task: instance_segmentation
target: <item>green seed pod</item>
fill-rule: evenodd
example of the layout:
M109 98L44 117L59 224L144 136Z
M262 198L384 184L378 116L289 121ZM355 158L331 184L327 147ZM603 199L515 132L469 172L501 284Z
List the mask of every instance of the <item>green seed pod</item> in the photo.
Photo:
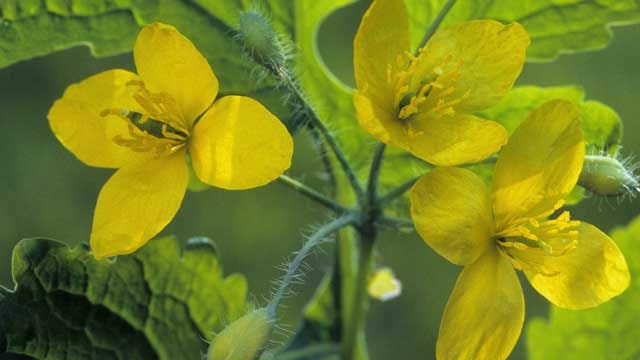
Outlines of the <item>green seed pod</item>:
M285 52L277 33L268 19L257 10L251 10L240 13L238 38L243 44L247 52L259 63L269 65L283 65L286 58Z
M638 180L633 172L633 167L629 167L628 161L621 161L614 157L599 155L586 155L582 171L579 178L578 184L597 195L606 196L618 196L639 191L639 185Z
M272 332L272 321L266 308L261 308L246 315L233 322L217 335L210 344L207 356L207 360L257 360L264 350Z

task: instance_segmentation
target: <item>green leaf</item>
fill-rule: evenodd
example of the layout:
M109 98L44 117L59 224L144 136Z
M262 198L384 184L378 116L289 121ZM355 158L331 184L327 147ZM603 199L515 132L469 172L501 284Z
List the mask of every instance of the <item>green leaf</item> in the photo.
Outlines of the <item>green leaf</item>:
M442 26L474 19L494 19L504 22L520 22L530 34L532 42L527 54L529 60L538 61L549 61L555 59L559 54L580 51L600 49L606 47L612 37L611 26L636 23L640 21L640 6L636 0L546 0L524 1L498 0L477 0L473 1L458 1L444 21ZM447 0L405 0L411 15L412 38L413 44L417 47L427 28Z
M630 287L620 296L594 309L575 311L552 307L549 319L536 318L531 321L526 329L527 349L531 360L558 359L609 359L626 360L637 359L640 352L640 343L636 340L640 334L640 312L636 311L640 300L640 262L636 261L640 254L640 216L627 227L614 230L611 235L627 258L631 277Z
M551 87L522 86L514 88L499 104L481 113L482 117L500 122L507 130L509 134L513 133L520 123L526 119L531 112L546 102L555 99L561 99L573 102L579 106L581 113L581 121L584 133L585 141L588 151L592 153L608 152L614 154L619 147L622 137L622 121L615 111L609 107L597 101L584 101L585 95L583 90L574 86ZM472 169L481 175L490 183L493 170L493 164L472 165ZM585 192L581 187L576 187L567 200L567 205L575 205L581 201Z
M97 261L82 247L70 249L60 242L43 239L26 239L17 244L14 250L12 271L16 287L14 291L0 288L0 353L20 354L43 359L198 359L208 349L205 340L245 313L247 285L244 277L235 274L224 279L212 242L206 238L191 239L182 251L174 237L155 239L138 252L109 261Z
M575 103L580 107L582 124L586 143L588 148L593 151L599 151L605 149L615 152L622 139L622 121L616 112L608 106L596 101L584 101L585 95L583 90L574 86L552 87L523 86L514 88L499 104L482 112L480 116L500 122L507 130L511 134L517 127L534 110L546 102L555 99L567 100Z
M108 56L131 51L140 26L157 21L174 25L197 46L212 66L220 82L221 94L240 94L253 97L266 104L280 119L287 120L292 116L290 110L282 104L283 92L274 88L273 80L266 79L260 80L256 74L257 65L244 55L241 48L233 38L234 28L237 24L238 10L252 7L247 1L181 0L48 0L44 1L2 0L0 4L0 69L20 61L81 45L89 46L95 56ZM267 9L276 19L279 28L288 29L291 9L290 1L270 1Z

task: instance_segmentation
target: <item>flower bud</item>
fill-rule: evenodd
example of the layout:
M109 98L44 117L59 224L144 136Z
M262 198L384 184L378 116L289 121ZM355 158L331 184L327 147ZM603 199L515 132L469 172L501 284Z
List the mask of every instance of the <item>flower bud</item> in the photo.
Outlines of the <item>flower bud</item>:
M628 161L621 161L614 157L603 155L586 155L583 168L577 183L597 195L606 196L618 196L639 191L639 185L638 180L634 174L634 170L633 166L629 166Z
M243 44L248 53L259 63L266 65L283 65L286 58L284 50L278 35L269 20L257 10L244 11L240 14L238 38Z
M262 354L270 338L272 330L272 321L266 308L262 308L249 313L233 322L217 335L210 344L207 356L207 360L255 360Z
M395 276L392 270L388 267L384 267L376 270L369 278L367 289L370 296L375 299L381 301L388 301L400 296L402 290L402 286L399 280Z

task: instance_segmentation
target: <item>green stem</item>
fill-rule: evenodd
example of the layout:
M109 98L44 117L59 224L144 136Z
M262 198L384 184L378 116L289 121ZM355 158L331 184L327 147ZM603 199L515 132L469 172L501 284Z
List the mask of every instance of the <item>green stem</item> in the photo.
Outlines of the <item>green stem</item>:
M398 229L408 229L413 230L415 229L413 221L408 219L397 218L389 216L382 216L377 220L377 224L383 226L392 227Z
M423 175L413 178L394 189L378 199L378 205L382 207L397 198L401 196L413 186Z
M325 140L333 152L348 180L358 199L364 199L364 191L358 180L354 170L351 167L348 160L335 139L328 129L319 119L315 114L310 117L312 124L318 128L325 139Z
M374 246L376 234L375 227L371 224L367 224L357 230L360 238L357 261L358 261L357 274L355 285L355 294L353 298L351 313L351 322L346 333L343 338L343 359L350 360L356 360L356 355L358 352L358 345L365 345L363 341L366 321L366 313L369 305L368 296L368 278L373 262Z
M374 247L377 234L376 221L381 214L382 209L377 204L377 189L386 146L381 142L375 150L370 169L367 184L365 201L360 203L361 210L359 222L356 226L359 239L355 247L356 251L357 270L355 274L354 291L351 304L345 304L350 307L348 323L345 327L346 331L343 337L343 359L354 360L367 350L358 347L362 346L366 348L365 335L366 314L369 302L368 293L368 280L373 261Z
M275 65L266 67L283 82L291 94L295 96L298 103L303 107L303 111L307 116L311 123L322 135L336 157L358 199L362 199L365 194L358 180L354 170L351 167L344 153L338 144L336 140L329 130L319 118L315 111L306 100L305 96L290 75L288 71L280 66Z
M349 214L336 219L320 227L317 232L310 237L296 254L293 260L287 265L287 271L282 279L278 288L267 308L269 314L275 318L277 308L285 296L292 281L296 276L305 259L315 247L321 243L329 236L342 228L354 223L357 218L354 214Z
M312 188L302 183L301 182L286 175L282 175L278 178L282 183L287 185L304 195L329 209L337 213L341 214L346 213L350 211L349 209L341 205Z
M326 145L322 140L321 136L318 130L314 127L310 127L310 131L311 135L321 157L321 160L330 183L331 197L335 197L337 189L337 181L333 166L327 150Z
M455 4L457 0L448 0L443 7L425 34L418 48L419 49L423 48L427 44L430 39L435 33L448 13Z
M383 143L379 143L376 148L370 169L367 186L367 204L370 206L375 206L376 202L377 194L377 189L379 178L380 171L382 166L386 145Z

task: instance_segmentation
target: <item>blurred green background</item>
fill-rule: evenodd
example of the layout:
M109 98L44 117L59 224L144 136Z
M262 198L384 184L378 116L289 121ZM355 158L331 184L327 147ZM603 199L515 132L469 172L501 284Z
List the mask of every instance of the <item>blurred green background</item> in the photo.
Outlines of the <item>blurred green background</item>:
M79 47L0 70L0 124L2 164L0 179L0 283L11 288L10 259L12 246L22 238L41 236L62 240L72 245L88 240L93 208L100 188L112 171L86 167L59 144L49 129L46 114L53 101L59 97L67 86L100 71L113 68L134 69L131 54L101 59L92 58L87 48ZM211 189L201 193L188 193L179 214L164 233L175 234L183 240L193 236L209 236L217 242L226 273L241 272L248 277L254 302L264 303L270 292L271 282L281 274L275 267L302 244L303 235L328 218L328 214L306 199L280 184L272 184L252 191L234 192ZM459 269L436 255L416 236L412 234L385 233L379 244L382 264L392 266L404 287L402 297L387 303L373 303L369 314L368 341L373 359L432 358L441 314ZM555 62L547 64L527 64L518 84L553 85L579 85L585 88L588 98L606 103L619 112L626 126L622 151L624 155L640 154L640 107L638 101L640 50L640 25L614 28L615 36L610 46L602 51L562 56ZM367 4L363 2L339 11L326 20L319 32L319 49L326 64L344 83L353 84L351 40ZM606 231L629 222L640 210L639 199L609 200L591 197L572 210L575 218L587 220ZM289 299L283 315L286 328L294 331L300 309L309 297L323 272L331 266L330 251L318 251L310 260L313 267L299 296ZM301 133L296 136L296 153L291 174L317 187L323 187L321 160L314 152L308 135ZM523 282L527 295L527 317L546 315L549 305ZM511 359L527 359L521 340ZM278 340L284 341L287 337L283 331Z

